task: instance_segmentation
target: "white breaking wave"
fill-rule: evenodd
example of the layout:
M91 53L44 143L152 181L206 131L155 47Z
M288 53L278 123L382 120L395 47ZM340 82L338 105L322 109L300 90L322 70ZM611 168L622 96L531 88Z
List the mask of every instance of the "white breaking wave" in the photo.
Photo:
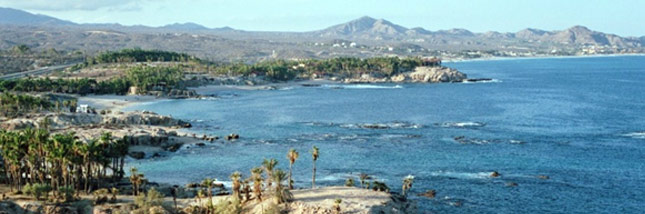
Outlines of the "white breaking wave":
M468 172L461 172L441 171L436 171L429 173L433 176L446 177L461 179L486 179L491 178L491 174L494 172L472 172L474 173Z
M451 127L463 128L474 127L481 127L485 126L485 123L477 122L447 122L439 124L440 127L450 128Z
M400 85L390 86L379 85L365 84L350 84L346 85L323 85L321 86L326 88L341 89L400 89L404 87Z
M645 131L641 131L643 132L635 132L624 134L622 136L634 138L639 139L645 139Z

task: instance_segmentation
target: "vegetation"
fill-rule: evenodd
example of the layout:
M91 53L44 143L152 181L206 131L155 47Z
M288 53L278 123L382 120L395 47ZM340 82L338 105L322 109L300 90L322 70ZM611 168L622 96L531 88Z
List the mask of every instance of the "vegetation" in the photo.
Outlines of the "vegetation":
M290 61L280 60L259 62L252 65L248 64L238 63L217 66L214 72L218 74L249 75L253 74L266 76L267 79L281 81L291 80L297 77L311 77L315 76L319 77L326 76L349 77L356 77L368 73L377 76L383 76L387 77L395 75L399 73L413 70L416 67L422 65L423 61L421 58L378 57L365 59L357 58L340 57L342 58L335 58L322 60L314 59L295 61Z
M273 159L264 159L263 163L262 164L265 171L267 175L266 183L266 187L268 188L272 186L273 172L274 168L277 166L278 162L277 160L272 158Z
M258 167L251 169L252 176L251 179L252 179L254 184L253 187L254 194L256 199L260 201L262 201L262 184L263 180L262 175L263 171L262 168Z
M142 194L136 197L135 198L135 205L139 208L136 210L132 212L134 213L157 213L152 211L153 210L163 209L162 207L164 199L164 195L156 190L157 189L152 188L146 193L148 194ZM164 213L166 212L162 212L160 213Z
M122 63L145 62L178 62L199 61L199 59L188 54L165 51L157 50L128 49L127 49L125 49L118 51L110 51L102 53L94 57L87 58L85 62L72 67L72 70L76 70L97 64L110 63Z
M316 170L316 162L319 156L319 148L315 146L313 146L312 151L312 159L313 163L312 170L312 189L315 188Z
M55 105L47 99L42 98L28 95L15 94L9 93L2 93L0 96L0 116L8 117L11 118L20 116L27 113L31 113L38 112L44 110L52 110L54 106L58 106L60 105Z
M2 169L5 173L6 177L5 181L9 184L12 191L22 189L23 185L36 196L43 193L43 189L47 184L54 192L54 199L68 199L69 194L75 190L89 192L90 187L100 187L103 181L116 181L123 177L123 165L128 145L123 139L114 141L107 132L101 138L84 142L77 140L73 133L58 134L52 135L45 129L26 129L16 132L0 130L0 150L3 162ZM113 175L108 176L108 169Z
M347 180L346 178L345 185L345 186L349 187L353 187L355 186L355 182L353 178L348 178Z
M275 181L274 196L274 203L279 204L291 201L293 197L292 193L286 188L284 188L283 184L282 184L286 178L286 173L283 171L278 169L273 172L273 180Z
M290 164L289 165L288 185L288 186L290 190L293 189L293 184L294 182L292 178L292 171L293 165L298 158L299 157L299 153L294 149L290 149L287 155L287 159L288 159Z
M152 90L167 90L178 87L178 83L182 80L183 74L178 67L160 67L138 66L125 71L127 75L99 82L93 79L84 78L78 79L52 79L48 78L7 80L0 81L0 91L33 92L46 92L76 94L84 95L91 94L116 94L121 95L126 94L131 86L137 87L137 93L142 94Z
M231 174L230 178L232 181L232 185L233 197L236 198L241 199L241 185L242 185L240 181L241 181L241 173L239 172L233 172L235 173Z

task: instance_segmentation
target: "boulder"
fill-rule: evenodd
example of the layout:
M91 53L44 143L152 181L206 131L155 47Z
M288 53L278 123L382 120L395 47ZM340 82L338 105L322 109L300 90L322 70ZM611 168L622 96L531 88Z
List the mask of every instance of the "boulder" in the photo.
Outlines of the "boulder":
M135 152L129 152L128 155L133 158L136 159L144 159L145 157L145 153L143 152L137 151Z
M493 171L490 175L490 177L496 178L497 177L501 176L501 174L496 171Z
M418 196L421 196L430 198L434 198L436 195L436 190L432 189L433 190L429 190L423 193L418 194Z
M458 71L455 69L444 67L431 67L421 66L416 68L414 72L408 74L412 82L438 83L439 82L461 82L467 78L467 75Z

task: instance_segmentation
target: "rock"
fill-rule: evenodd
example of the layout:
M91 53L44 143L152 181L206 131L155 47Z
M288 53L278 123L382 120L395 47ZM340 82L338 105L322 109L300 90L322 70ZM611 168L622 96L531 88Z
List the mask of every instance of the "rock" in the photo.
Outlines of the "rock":
M239 139L239 135L237 134L231 133L233 134L229 134L226 138L226 140L230 140L228 141L232 140Z
M546 175L538 175L537 177L540 179L546 180L550 179L550 177Z
M200 142L201 143L196 143L196 145L201 147L205 146L205 144Z
M136 159L144 159L145 157L145 153L143 152L129 152L128 155L133 158Z
M467 78L466 74L460 72L455 69L444 67L431 67L421 66L416 68L414 72L410 73L409 72L409 76L413 82L424 82L428 83L449 82L461 82Z
M491 177L495 178L500 176L502 175L497 172L497 171L493 171L490 175L490 177Z
M478 82L487 81L491 81L494 79L488 78L477 78L473 79L465 79L461 82Z
M518 183L514 182L508 182L507 181L506 186L511 187L517 187L518 185Z
M418 194L418 196L422 196L430 198L434 198L436 195L436 190L432 190L434 189L430 190L429 190L423 193Z
M183 144L179 143L175 144L173 144L166 147L164 149L171 152L175 152L179 150Z

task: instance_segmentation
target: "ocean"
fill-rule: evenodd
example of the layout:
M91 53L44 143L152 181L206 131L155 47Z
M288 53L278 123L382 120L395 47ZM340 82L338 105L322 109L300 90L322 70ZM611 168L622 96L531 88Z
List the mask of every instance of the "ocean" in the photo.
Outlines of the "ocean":
M166 100L134 106L125 110L148 110L190 121L195 125L188 132L223 136L236 132L241 138L234 142L220 140L202 147L187 146L165 157L142 160L129 160L127 165L137 167L150 181L179 184L199 181L208 176L227 181L231 172L240 171L247 177L250 169L260 165L264 158L277 158L280 168L288 169L286 153L292 147L301 153L294 166L295 185L299 188L310 188L312 161L310 151L313 145L320 148L317 178L317 185L343 185L346 179L364 173L384 182L395 192L401 192L401 180L408 175L416 176L410 197L415 200L422 211L450 213L645 213L645 56L611 56L605 57L519 59L444 63L467 74L471 78L492 78L492 81L472 83L417 84L323 85L316 87L290 87L277 90L236 90L215 92L219 99ZM431 189L436 190L437 196L431 199L415 195ZM502 175L494 178L489 175L495 171Z

